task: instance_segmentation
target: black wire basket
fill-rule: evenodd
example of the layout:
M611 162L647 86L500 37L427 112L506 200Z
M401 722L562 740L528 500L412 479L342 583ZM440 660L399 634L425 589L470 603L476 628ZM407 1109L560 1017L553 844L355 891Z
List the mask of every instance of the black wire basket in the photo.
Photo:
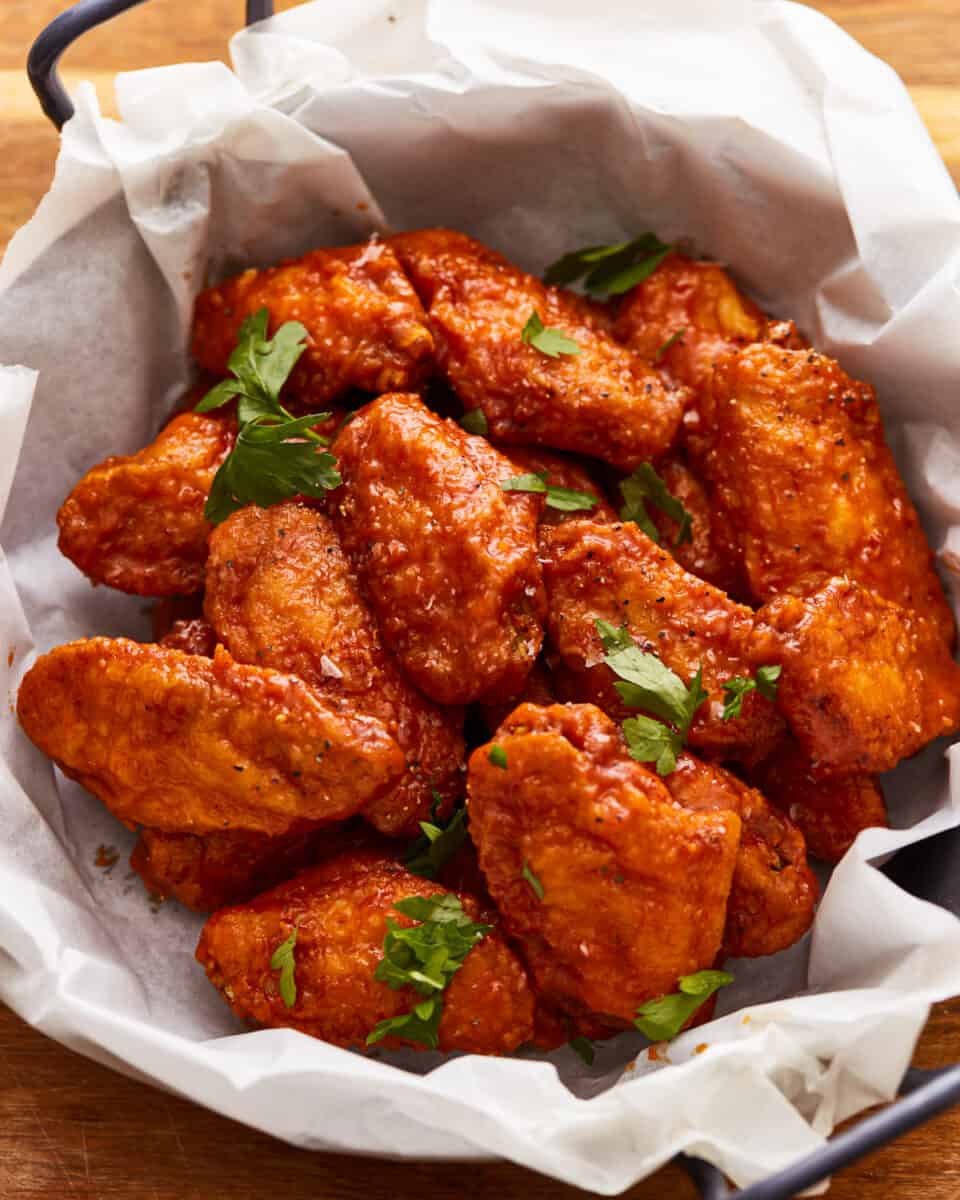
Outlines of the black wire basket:
M786 1168L736 1194L740 1200L787 1200L910 1130L926 1122L960 1102L960 1064L931 1070L909 1069L901 1082L898 1101L833 1138L827 1145ZM26 69L43 111L59 130L74 113L73 105L57 71L60 57L71 44L90 29L138 5L146 0L81 0L44 29L30 50ZM891 880L910 893L960 916L960 829L935 836L899 852L884 869ZM721 1200L734 1194L717 1168L702 1160L681 1154L676 1161L690 1174L704 1200ZM246 0L246 21L248 25L273 15L273 0Z

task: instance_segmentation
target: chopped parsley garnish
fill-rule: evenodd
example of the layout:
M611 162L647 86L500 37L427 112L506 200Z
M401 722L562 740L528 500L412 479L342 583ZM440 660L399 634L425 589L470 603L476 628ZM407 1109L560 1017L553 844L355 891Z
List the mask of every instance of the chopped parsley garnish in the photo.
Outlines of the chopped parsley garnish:
M570 1046L584 1062L588 1067L593 1064L595 1056L595 1050L592 1042L584 1036L578 1036L571 1039L569 1043Z
M491 764L501 769L506 770L508 766L507 755L503 747L494 744L489 751L488 755L488 759Z
M733 976L725 971L709 969L678 978L679 991L647 1002L638 1008L635 1025L639 1032L654 1042L672 1040L702 1004L720 988L733 982Z
M557 510L566 512L592 509L598 502L597 497L590 494L572 489L548 485L546 481L548 477L546 471L521 475L508 479L500 484L501 490L526 492L546 495L546 505Z
M612 245L587 247L567 254L549 267L544 276L545 282L552 285L562 285L583 278L585 290L593 296L619 295L628 291L649 277L675 247L671 244L663 243L653 232L647 232L632 240Z
M282 1001L287 1008L291 1008L296 1004L297 993L295 977L295 967L294 950L297 939L298 930L295 926L289 937L276 948L270 960L270 969L280 972L279 979L279 990Z
M766 665L758 668L754 677L733 677L722 685L727 697L722 714L723 721L737 718L741 715L744 696L755 690L762 696L771 701L775 701L777 696L778 681L783 668L779 665Z
M653 359L654 364L658 363L674 345L681 341L688 327L684 326L675 331L673 334L662 343L655 353Z
M461 847L467 837L467 811L463 806L456 809L445 826L439 824L437 814L442 798L435 792L429 821L419 822L423 834L411 844L404 858L404 864L409 871L426 879L436 879L440 872Z
M523 328L521 335L522 341L549 357L556 358L562 355L572 356L579 355L581 351L577 343L558 329L544 326L543 321L535 310L531 314Z
M463 429L469 433L483 436L487 436L488 432L488 423L483 410L479 408L465 412L460 418L458 422Z
M389 1034L436 1049L438 1045L438 1029L443 1007L443 993L471 950L493 927L473 922L463 910L461 902L456 895L442 893L430 897L416 896L397 901L394 905L395 910L419 923L411 927L402 927L391 918L387 918L387 931L383 946L384 954L373 976L395 990L411 987L423 998L407 1013L380 1021L366 1039L368 1045L374 1044Z
M597 620L596 627L606 653L604 661L620 679L614 686L626 705L645 710L659 719L640 715L626 719L622 726L630 755L637 761L654 763L658 774L665 776L675 770L677 757L684 745L695 714L708 695L702 686L702 670L698 669L689 687L655 655L641 651L625 627L617 629L605 621Z
M624 501L620 514L621 520L634 522L657 544L661 543L660 533L650 517L646 505L648 501L679 525L674 545L678 546L686 541L692 541L692 516L680 501L670 492L665 483L650 463L643 463L627 478L620 482L619 488Z
M538 900L542 901L544 897L544 889L542 883L534 873L525 859L524 861L521 876L528 883Z
M311 428L329 418L330 413L316 413L296 418L279 401L280 391L306 347L307 330L298 322L285 322L271 339L266 338L269 312L265 307L243 322L228 366L233 377L218 384L196 405L196 412L206 413L237 399L237 442L215 476L204 514L213 525L222 522L233 512L251 503L265 508L299 494L320 498L341 483L334 456L320 449L329 443Z

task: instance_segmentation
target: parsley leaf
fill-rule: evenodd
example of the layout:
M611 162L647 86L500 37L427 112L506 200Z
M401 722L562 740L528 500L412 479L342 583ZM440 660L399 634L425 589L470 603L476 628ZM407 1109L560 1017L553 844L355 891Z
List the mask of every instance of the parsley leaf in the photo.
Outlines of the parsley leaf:
M701 1005L720 988L733 982L733 976L721 970L703 970L694 974L681 977L678 981L679 991L647 1002L639 1007L634 1024L639 1031L652 1041L668 1041L673 1039Z
M537 897L538 900L542 901L544 897L544 889L542 883L534 873L527 862L524 858L521 877L526 880Z
M411 927L402 927L389 917L383 948L384 953L373 977L397 991L410 985L422 998L410 1012L380 1021L366 1039L368 1046L391 1034L437 1049L438 1029L443 1007L443 993L470 951L493 927L473 922L463 910L461 902L456 895L440 893L431 897L411 896L394 903L395 910L419 923Z
M430 820L419 822L423 834L411 844L403 860L407 870L424 878L435 879L443 868L457 852L467 838L467 812L464 806L456 809L445 826L437 824L437 813L441 798L435 791Z
M585 1037L581 1036L577 1036L570 1040L569 1045L589 1067L593 1064L595 1056L595 1050L592 1042Z
M619 488L624 501L620 514L622 520L635 522L658 546L661 542L659 531L649 516L646 506L647 500L680 525L674 545L678 546L686 541L692 541L692 515L672 493L650 463L643 463L628 477L620 482Z
M598 502L596 497L588 493L547 484L547 472L520 475L506 480L500 484L501 490L526 492L546 495L546 505L560 511L576 511L593 509Z
M501 769L506 770L508 766L507 755L505 750L500 745L493 745L489 751L488 756L488 761L493 765Z
M276 948L270 960L270 969L280 971L279 982L279 991L284 1004L288 1008L292 1008L296 1004L297 992L295 978L295 968L294 949L297 939L298 930L295 926L289 937Z
M547 269L544 275L545 282L552 285L566 284L583 277L586 291L595 296L622 294L648 278L675 247L662 242L655 234L647 232L632 240L608 246L591 246L565 255Z
M653 359L654 364L658 363L674 345L681 341L688 327L684 326L678 329L662 343L655 353Z
M263 308L243 322L228 366L233 378L223 381L206 394L195 409L202 413L214 410L236 398L239 430L235 446L216 474L205 509L205 517L215 525L250 502L265 508L298 494L320 497L341 483L334 456L317 450L329 442L311 428L327 419L330 413L316 413L296 418L279 402L279 393L306 347L307 330L298 322L284 322L271 340L266 337L269 313Z
M533 311L522 329L521 340L549 357L556 358L562 355L575 356L582 352L576 342L557 328L545 327L538 313Z
M724 721L738 718L742 713L742 707L745 696L755 690L766 699L773 701L777 698L778 680L782 670L781 665L766 665L758 668L754 678L746 677L734 677L726 681L722 686L727 695L723 711L721 715Z
M597 619L596 627L606 653L604 661L620 679L614 686L626 705L654 714L659 720L644 716L630 717L622 725L630 756L640 762L653 762L661 777L675 770L677 756L685 743L694 716L708 695L702 685L702 671L699 667L689 687L655 655L641 651L624 626L618 630L607 622Z
M468 432L476 435L487 436L488 432L488 423L483 410L479 408L465 412L460 418L458 422L463 429Z

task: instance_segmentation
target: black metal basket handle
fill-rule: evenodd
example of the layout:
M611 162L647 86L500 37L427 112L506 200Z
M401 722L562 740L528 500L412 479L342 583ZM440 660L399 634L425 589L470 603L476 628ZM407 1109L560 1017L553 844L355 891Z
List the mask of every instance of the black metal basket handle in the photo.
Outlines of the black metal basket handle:
M146 1L144 0L81 0L59 16L41 32L30 51L27 62L28 77L44 112L59 130L74 113L74 106L59 76L57 68L61 56L72 43L90 29ZM271 16L273 12L273 0L246 0L246 21L248 25Z

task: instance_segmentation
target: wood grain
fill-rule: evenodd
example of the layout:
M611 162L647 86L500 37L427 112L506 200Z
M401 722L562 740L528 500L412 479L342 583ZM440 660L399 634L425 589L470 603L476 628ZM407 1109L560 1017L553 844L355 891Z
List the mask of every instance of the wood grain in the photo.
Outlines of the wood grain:
M186 1102L119 1076L57 1046L0 1008L0 1197L4 1200L353 1200L389 1198L571 1200L580 1193L510 1165L402 1165L293 1150ZM829 0L815 5L896 68L905 80L955 179L960 180L960 0ZM153 0L92 33L67 55L67 78L92 77L103 102L109 105L113 72L186 59L224 58L227 34L241 22L242 0ZM0 15L0 147L7 176L0 197L0 246L25 221L50 183L56 151L56 136L41 117L21 72L27 49L41 27L69 5L55 0L7 0ZM960 1194L960 1111L947 1115L865 1160L834 1181L834 1200L957 1200ZM918 1048L916 1064L927 1067L960 1061L960 1000L937 1009ZM690 1200L696 1193L682 1172L672 1166L628 1192L629 1200Z

